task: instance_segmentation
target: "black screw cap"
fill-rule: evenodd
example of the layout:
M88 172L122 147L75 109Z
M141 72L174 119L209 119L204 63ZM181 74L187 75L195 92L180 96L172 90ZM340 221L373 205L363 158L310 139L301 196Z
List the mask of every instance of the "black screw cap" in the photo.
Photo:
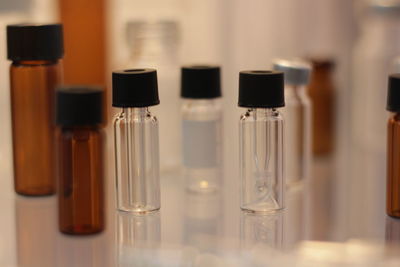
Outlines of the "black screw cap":
M249 71L241 71L239 75L239 100L238 105L242 107L259 108L276 108L285 106L284 95L284 76L282 72L263 70L251 70Z
M160 103L158 94L157 73L155 69L129 69L127 70L114 71L112 74L112 84L113 88L112 93L113 101L112 105L115 107L144 107L156 105Z
M62 58L64 53L63 40L63 30L61 24L16 24L16 25L7 25L7 49L8 59L13 61L24 60L54 60Z
M388 88L387 105L386 109L389 111L396 112L400 112L400 74L390 74L388 80Z
M77 126L101 124L103 121L103 113L102 109L103 105L103 95L104 91L101 87L81 85L83 86L75 85L77 86L63 86L56 89L56 124L62 126Z
M184 98L203 99L207 99L216 98L221 96L221 88L220 71L220 67L216 66L202 65L194 65L190 66L185 66L181 68L181 97Z

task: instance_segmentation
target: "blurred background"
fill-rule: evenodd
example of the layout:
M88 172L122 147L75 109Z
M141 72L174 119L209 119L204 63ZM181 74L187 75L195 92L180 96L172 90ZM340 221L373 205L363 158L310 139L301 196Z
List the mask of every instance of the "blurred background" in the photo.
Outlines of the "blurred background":
M1 0L0 5L0 118L2 124L0 134L0 182L1 194L12 195L11 125L10 118L8 69L9 63L6 59L5 25L13 23L26 22L62 22L64 26L65 47L64 68L64 81L68 84L99 84L107 87L109 107L111 103L111 70L140 66L153 66L158 68L161 105L179 104L179 66L186 64L216 64L222 66L224 123L224 185L235 192L238 182L238 119L243 110L237 107L238 71L246 69L270 69L274 58L304 58L313 62L314 72L309 92L314 106L314 145L313 176L308 185L311 189L305 199L310 211L318 209L318 213L308 212L305 232L309 239L341 241L357 237L377 239L385 236L386 126L388 115L385 110L387 75L392 72L400 72L400 61L395 58L400 55L400 1L374 0L186 0ZM168 154L179 154L179 124L161 124L169 120L155 108L155 114L159 117L162 129L170 129L170 135L161 136L161 145L171 139L170 147L161 147L161 157L166 158ZM1 222L14 229L13 219L7 219ZM109 187L113 188L113 176L110 170ZM109 142L110 164L112 160L112 142ZM5 214L14 212L14 207L6 207ZM229 195L224 195L225 205L231 201ZM226 224L225 232L237 226ZM114 111L109 108L109 122ZM166 167L165 173L172 171Z

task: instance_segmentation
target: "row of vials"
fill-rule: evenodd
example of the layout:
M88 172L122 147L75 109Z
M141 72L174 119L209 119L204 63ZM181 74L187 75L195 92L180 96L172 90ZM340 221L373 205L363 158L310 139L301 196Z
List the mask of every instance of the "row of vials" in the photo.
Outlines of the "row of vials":
M23 195L38 196L54 194L58 183L59 215L59 230L68 234L90 234L102 231L104 227L104 151L104 89L91 86L62 86L62 71L63 43L62 28L61 24L41 25L22 24L7 26L8 59L12 60L10 72L15 192ZM307 178L309 170L311 147L310 133L311 123L310 105L305 88L309 78L310 66L305 62L280 60L275 63L273 71L265 70L241 71L239 75L239 106L247 109L240 119L240 152L241 208L249 212L260 213L273 212L284 208L284 193L286 183L295 183ZM159 146L158 121L148 108L159 104L157 73L155 69L129 69L112 72L112 105L121 109L114 119L114 129L117 208L124 211L142 214L160 210ZM221 126L222 110L217 100L221 97L220 67L216 66L196 66L182 67L181 72L181 98L190 99L183 104L183 165L188 173L187 189L203 193L218 190L221 178L220 174L222 131ZM283 112L287 120L286 126L279 108L285 107L285 92L290 100Z

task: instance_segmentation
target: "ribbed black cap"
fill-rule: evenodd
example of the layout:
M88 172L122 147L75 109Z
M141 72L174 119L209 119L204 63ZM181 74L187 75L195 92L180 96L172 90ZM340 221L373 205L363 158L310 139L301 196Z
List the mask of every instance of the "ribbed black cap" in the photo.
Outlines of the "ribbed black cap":
M56 121L57 125L66 126L73 126L92 125L101 124L103 121L103 114L102 110L103 102L103 95L104 91L102 88L93 86L80 86L67 86L59 87L56 91Z
M221 96L220 67L216 66L198 65L194 65L190 66L186 66L182 67L181 72L181 97L185 98L202 99L216 98Z
M115 107L143 107L156 105L160 103L158 94L157 73L155 69L130 69L126 70L115 71L112 73L113 99L112 105Z
M389 74L388 84L388 88L387 105L386 109L389 111L396 112L400 112L400 74L391 74L390 76Z
M7 49L8 59L15 61L18 60L54 60L62 58L64 53L63 40L63 32L61 24L16 24L16 25L7 25Z
M241 71L239 75L239 100L238 105L242 107L267 108L273 108L282 107L285 105L284 96L284 76L282 72L262 70L252 70L248 71Z

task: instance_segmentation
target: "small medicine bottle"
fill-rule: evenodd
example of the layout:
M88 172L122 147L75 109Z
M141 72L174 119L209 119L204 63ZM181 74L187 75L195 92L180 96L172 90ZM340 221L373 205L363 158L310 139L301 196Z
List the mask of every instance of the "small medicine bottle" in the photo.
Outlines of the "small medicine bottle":
M387 200L386 211L389 216L400 218L400 74L393 74L389 76L388 86L387 107L386 109L392 113L388 120L387 135Z
M285 168L283 164L284 156L283 146L284 142L284 121L282 116L278 109L285 105L284 96L284 76L282 72L258 70L240 71L239 82L239 101L238 105L247 109L245 113L241 115L239 126L239 139L240 160L239 162L241 182L241 209L253 213L264 213L273 212L284 208L284 195L285 185L283 169Z
M62 58L64 53L63 48L63 33L61 24L18 24L7 26L7 58L12 61L10 68L10 85L12 129L14 174L14 183L15 191L19 194L31 196L38 196L55 194L56 180L55 133L54 112L55 87L62 83Z
M182 67L181 72L181 96L183 100L181 109L182 119L182 137L183 159L183 169L186 182L186 187L189 191L198 192L214 192L219 189L221 182L221 153L222 131L222 110L220 101L221 95L220 68L217 66L206 66L195 65Z
M159 105L157 78L157 73L155 69L129 69L127 70L115 71L112 75L113 97L113 106L121 108L121 112L116 115L114 122L115 154L116 169L117 207L119 210L137 213L146 213L158 210L160 209L160 194L159 161L158 124L157 118L150 113L149 106Z
M104 140L104 134L102 129L103 117L102 109L104 92L101 88L82 86L58 87L56 102L56 121L59 128L58 135L58 156L59 160L58 185L59 220L59 230L65 234L83 235L101 232L104 228L104 190L103 186L104 164L103 158Z
M299 60L288 60L280 59L274 61L273 66L274 70L281 71L284 73L285 93L285 107L282 112L285 119L285 160L284 158L286 184L291 185L296 184L305 180L310 174L311 148L311 106L310 99L307 93L306 85L308 84L311 70L311 65L307 62Z

